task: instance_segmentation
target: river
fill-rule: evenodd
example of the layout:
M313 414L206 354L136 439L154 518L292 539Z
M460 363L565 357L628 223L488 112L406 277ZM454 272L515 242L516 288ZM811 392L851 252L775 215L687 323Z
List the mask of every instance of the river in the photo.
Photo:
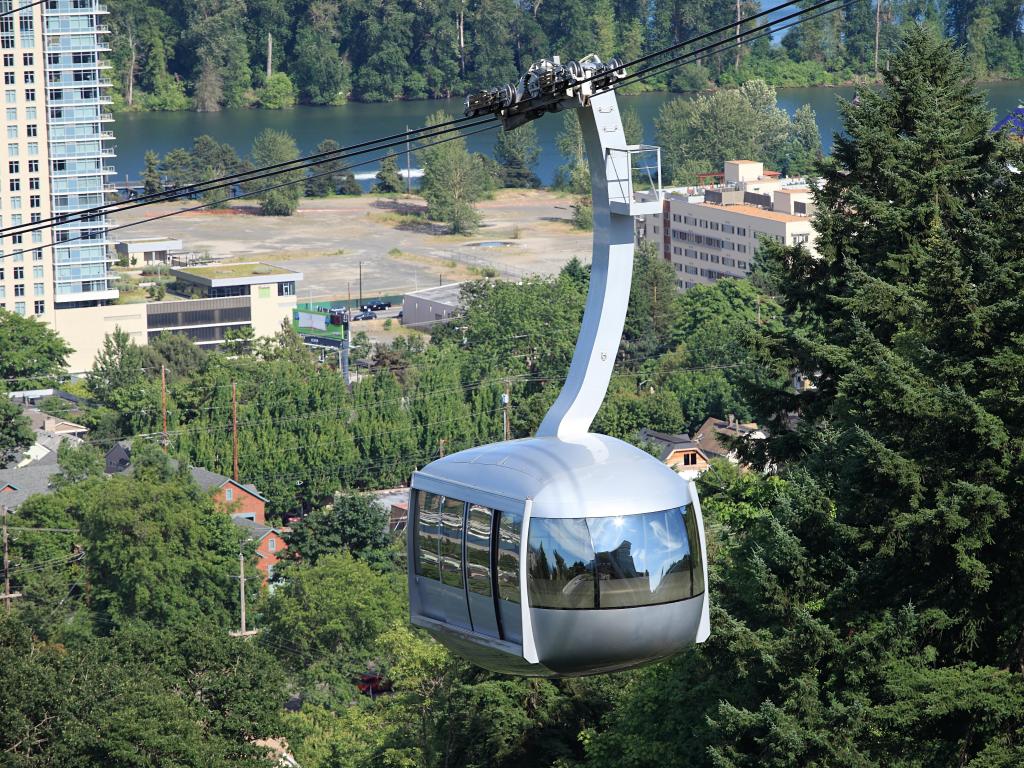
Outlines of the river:
M256 135L266 127L285 131L293 136L303 154L311 154L322 139L332 138L345 146L423 126L427 116L438 110L461 116L462 100L451 99L377 104L353 103L335 107L300 106L289 110L225 110L214 113L176 112L117 114L115 124L118 179L140 179L144 153L151 149L162 155L176 147L188 147L195 136L206 134L231 145L243 155L248 152ZM825 151L831 150L833 134L842 128L837 99L852 99L853 88L796 88L778 90L779 104L791 114L804 104L810 104L816 113ZM557 167L563 162L554 143L561 124L561 116L554 115L536 121L542 150L537 170L545 185L552 182ZM645 141L654 141L653 121L662 105L677 94L650 93L620 97L621 105L636 109L645 127ZM992 109L1001 117L1024 101L1024 80L984 84ZM468 137L469 148L489 154L494 145L495 131ZM360 170L373 171L372 164Z

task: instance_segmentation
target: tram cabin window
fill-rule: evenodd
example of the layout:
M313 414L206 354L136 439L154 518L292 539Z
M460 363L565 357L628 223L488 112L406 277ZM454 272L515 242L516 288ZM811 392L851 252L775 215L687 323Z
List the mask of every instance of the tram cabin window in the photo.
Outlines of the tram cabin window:
M519 572L522 523L522 517L519 513L498 512L498 533L497 552L498 568L497 575L498 595L500 599L515 603L520 603L520 577Z
M435 580L440 579L441 496L421 491L416 493L415 528L416 543L415 556L416 575Z
M563 609L625 608L673 602L697 596L704 592L703 565L701 561L697 526L693 509L689 506L658 512L597 518L548 519L536 518L530 522L528 584L531 607Z

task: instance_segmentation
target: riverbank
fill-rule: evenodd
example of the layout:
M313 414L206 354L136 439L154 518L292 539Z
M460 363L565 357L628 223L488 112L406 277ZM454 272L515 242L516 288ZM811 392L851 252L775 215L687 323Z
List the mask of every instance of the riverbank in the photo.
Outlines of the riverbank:
M423 126L428 115L440 110L456 116L462 113L462 99L443 100L376 103L372 104L353 102L342 106L320 107L303 106L281 111L239 109L208 113L183 112L163 113L121 113L113 125L117 147L119 179L140 179L145 151L152 150L162 155L177 147L188 147L196 136L207 134L221 142L227 142L242 154L248 154L256 134L267 128L284 131L294 137L302 153L311 154L322 139L331 138L343 145L353 144ZM805 103L815 110L825 152L830 152L833 134L842 129L837 99L852 99L855 90L849 87L781 88L778 92L779 105L792 114ZM564 161L557 148L556 137L562 125L561 115L551 115L535 122L541 149L536 171L544 184L552 184L558 166ZM654 120L666 101L687 96L657 92L620 96L621 107L635 111L645 129L644 141L654 142ZM1013 110L1024 97L1024 81L1005 81L984 85L992 110L1001 115ZM497 132L488 132L466 139L471 151L492 154ZM359 170L376 170L371 166Z

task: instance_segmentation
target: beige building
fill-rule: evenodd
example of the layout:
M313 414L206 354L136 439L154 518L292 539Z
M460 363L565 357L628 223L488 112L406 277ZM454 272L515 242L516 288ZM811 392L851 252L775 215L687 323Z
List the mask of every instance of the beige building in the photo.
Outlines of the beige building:
M68 362L72 374L90 369L106 335L119 327L141 346L164 332L184 335L203 348L222 345L228 331L251 327L257 337L269 337L280 330L282 322L290 320L297 301L297 283L302 280L302 273L265 264L249 263L173 269L171 273L175 280L168 295L163 301L61 310L57 315L57 330L75 350Z
M647 216L642 226L644 238L657 245L663 258L671 262L676 272L676 285L682 291L699 284L709 284L726 277L741 278L751 274L754 256L763 240L772 240L787 245L803 244L813 251L816 238L812 223L813 203L811 190L800 180L784 179L775 174L765 173L763 164L755 161L728 161L725 167L724 184L690 194L683 192L667 192L661 217Z

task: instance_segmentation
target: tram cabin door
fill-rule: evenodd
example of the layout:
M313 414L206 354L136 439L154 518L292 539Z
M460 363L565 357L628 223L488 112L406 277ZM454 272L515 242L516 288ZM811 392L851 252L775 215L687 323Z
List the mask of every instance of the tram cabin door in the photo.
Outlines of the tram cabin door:
M437 620L490 637L521 644L521 607L519 573L522 515L431 493L420 490L415 493L416 581L425 614Z

